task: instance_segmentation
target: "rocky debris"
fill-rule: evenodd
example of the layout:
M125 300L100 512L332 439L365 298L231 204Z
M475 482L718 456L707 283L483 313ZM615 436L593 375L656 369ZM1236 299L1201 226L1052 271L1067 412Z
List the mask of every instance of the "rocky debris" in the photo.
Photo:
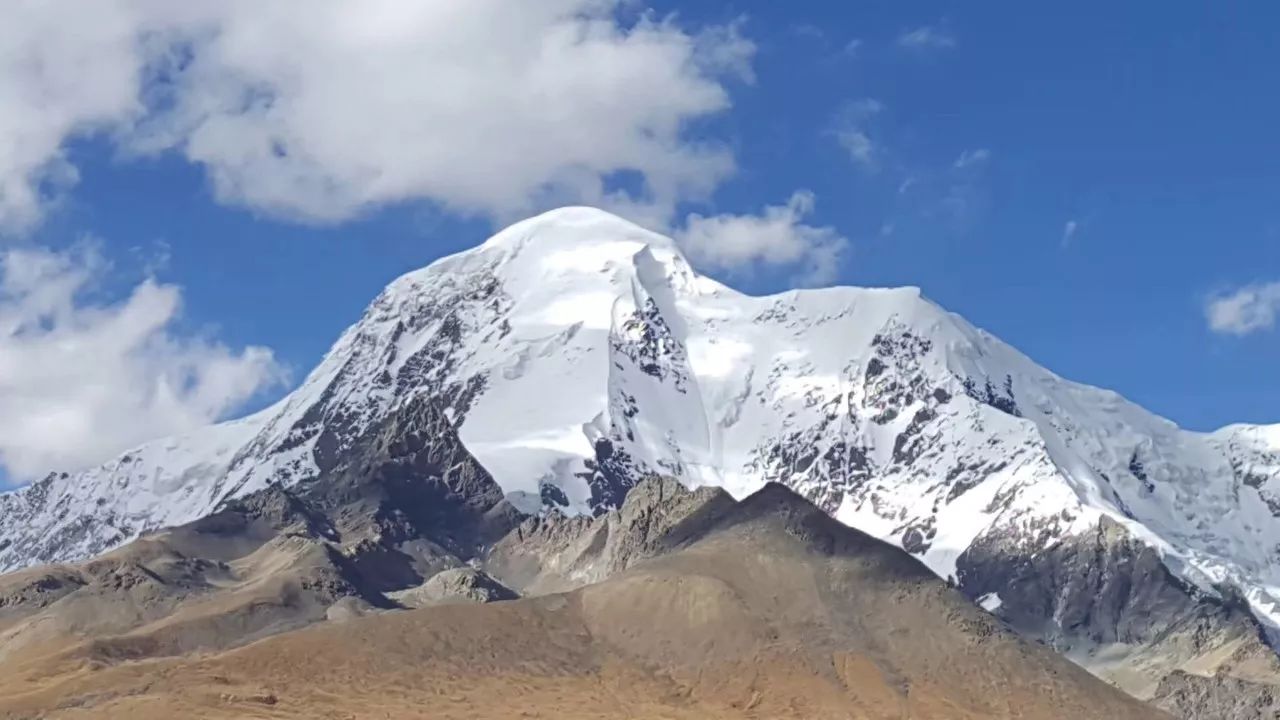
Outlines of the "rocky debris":
M602 580L643 560L672 551L700 537L736 503L720 488L702 488L691 492L673 478L652 477L637 483L620 507L595 518L564 516L554 511L542 516L527 519L493 547L483 565L492 575L519 592L539 594L566 590Z
M200 533L230 537L251 537L262 540L281 534L330 539L337 539L338 533L327 517L301 497L297 492L278 485L272 485L262 491L228 501L218 512L193 522L189 526Z
M472 567L465 567L442 571L433 576L421 586L388 594L392 599L407 608L418 608L451 603L484 603L515 599L517 594L482 571Z
M1280 717L1280 685L1254 682L1222 674L1206 676L1174 671L1161 680L1152 702L1181 718L1212 720L1274 720Z
M344 622L367 616L380 610L376 607L361 598L345 595L329 606L325 613L325 620L332 622Z
M0 613L7 608L43 608L55 602L59 599L85 586L87 582L83 574L72 568L53 566L48 568L43 567L8 576L8 582L0 586Z

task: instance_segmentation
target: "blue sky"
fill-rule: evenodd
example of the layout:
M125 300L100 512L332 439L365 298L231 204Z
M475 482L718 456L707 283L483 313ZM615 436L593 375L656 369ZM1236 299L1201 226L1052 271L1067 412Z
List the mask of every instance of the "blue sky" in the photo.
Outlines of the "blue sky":
M1280 422L1280 383L1273 369L1280 348L1273 321L1280 296L1280 170L1280 98L1274 91L1280 48L1269 39L1280 11L1260 2L1216 8L1142 4L667 2L653 1L649 18L673 38L718 38L716 64L682 85L688 103L674 110L681 163L703 144L733 158L734 170L697 166L700 191L675 191L634 211L637 219L678 232L689 214L753 217L804 189L815 201L802 223L844 240L829 276L842 285L912 285L1066 377L1113 389L1187 427L1208 430L1230 422ZM115 307L148 275L181 295L181 310L165 323L160 338L199 351L269 347L292 380L257 377L236 385L227 404L206 398L178 416L184 426L266 403L299 379L394 276L474 244L511 218L564 201L601 201L589 184L519 199L488 197L484 178L463 194L473 177L407 175L406 188L344 207L346 196L297 200L296 190L240 177L230 191L215 170L237 171L216 140L202 145L178 112L149 127L152 112L111 105L87 109L72 103L61 134L39 137L77 177L74 183L42 170L38 208L0 234L0 249L56 254L93 247L95 281L74 297L78 307ZM747 292L775 292L796 283L795 266L763 261L735 265L709 257L705 269ZM611 156L585 158L612 189L665 183L659 164L637 171ZM417 119L362 116L355 97L340 136L358 145L366 130L391 142ZM173 68L138 73L136 89L121 79L122 98L165 106L167 82L188 68L181 58ZM34 146L22 124L0 124L0 145ZM618 33L632 32L644 16L634 3L616 10ZM387 65L415 82L433 76L429 55L421 68ZM22 52L5 53L0 37L0 73L18 73ZM299 32L281 43L306 54L318 48ZM23 447L0 447L0 465L15 466ZM520 156L543 140L532 136L503 151ZM1224 298L1237 300L1209 323L1206 311ZM526 167L507 167L505 156L492 161L505 177ZM723 94L724 108L704 92L712 84ZM653 98L673 79L655 75ZM354 153L375 165L390 154ZM450 51L483 53L480 42ZM194 44L179 47L198 59L203 49ZM40 402L28 383L23 402ZM32 467L51 456L32 452ZM230 29L240 19L218 17ZM561 122L576 122L570 106Z

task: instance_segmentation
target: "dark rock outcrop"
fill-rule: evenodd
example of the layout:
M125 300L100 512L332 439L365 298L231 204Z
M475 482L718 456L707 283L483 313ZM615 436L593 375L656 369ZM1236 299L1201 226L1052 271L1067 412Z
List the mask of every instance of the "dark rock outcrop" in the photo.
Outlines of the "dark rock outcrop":
M958 588L971 598L999 597L996 613L1024 636L1038 639L1134 694L1151 700L1186 719L1231 718L1235 720L1263 720L1268 714L1249 714L1248 708L1265 706L1270 687L1234 677L1232 657L1248 657L1253 670L1280 682L1280 665L1264 631L1241 598L1211 595L1186 584L1170 572L1154 549L1132 537L1119 523L1104 517L1094 531L1070 537L1037 554L1016 546L1026 537L989 535L978 538L957 561ZM1230 695L1242 704L1233 714L1219 715L1217 695Z

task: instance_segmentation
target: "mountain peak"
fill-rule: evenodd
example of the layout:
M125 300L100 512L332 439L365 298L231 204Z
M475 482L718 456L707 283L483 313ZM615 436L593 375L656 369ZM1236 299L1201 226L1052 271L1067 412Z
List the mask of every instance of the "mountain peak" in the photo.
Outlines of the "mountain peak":
M671 251L678 251L674 240L607 211L589 206L569 206L550 210L513 224L497 232L478 248L520 248L548 243L558 246L576 244L587 246L628 244L633 243L652 246Z
M194 520L234 498L277 484L287 487L333 473L359 440L408 403L427 397L512 504L527 512L597 513L618 506L637 481L663 475L690 487L717 486L740 498L771 482L784 483L842 522L906 549L943 577L961 578L978 549L1013 548L1030 556L1111 518L1158 552L1175 574L1209 594L1235 585L1261 616L1280 621L1271 588L1280 587L1280 442L1275 432L1188 433L1109 392L1066 381L923 297L918 288L797 290L763 297L744 295L695 272L671 239L594 208L570 207L545 213L502 230L477 248L448 257L393 282L296 390L265 412L184 438L160 441L98 468L0 497L0 569L86 557L159 527Z
M646 231L639 224L599 207L584 205L570 205L550 209L516 222L496 234L500 236L508 230L534 226L603 225L618 228L626 227Z

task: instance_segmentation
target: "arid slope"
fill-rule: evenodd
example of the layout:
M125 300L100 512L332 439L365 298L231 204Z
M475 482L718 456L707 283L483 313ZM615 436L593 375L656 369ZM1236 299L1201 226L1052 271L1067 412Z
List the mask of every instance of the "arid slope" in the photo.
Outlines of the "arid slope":
M936 579L910 556L839 524L781 486L771 486L739 504L709 492L673 518L633 507L632 530L642 524L657 540L632 547L665 548L600 582L565 592L487 604L447 605L408 611L371 611L275 635L235 649L148 657L151 648L111 637L67 644L55 652L11 655L0 664L0 711L7 717L92 718L513 718L911 718L915 719L1162 718L1162 714L1120 693L1045 648L1023 641ZM207 606L175 607L172 623ZM583 535L591 535L593 523L581 523Z

